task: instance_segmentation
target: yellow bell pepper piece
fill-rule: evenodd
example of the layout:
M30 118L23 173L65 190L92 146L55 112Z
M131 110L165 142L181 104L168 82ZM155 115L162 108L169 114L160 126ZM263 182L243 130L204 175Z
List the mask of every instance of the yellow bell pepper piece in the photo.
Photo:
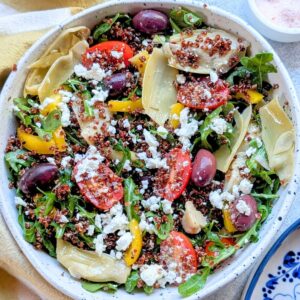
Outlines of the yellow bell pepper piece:
M180 113L184 108L184 105L180 103L176 103L171 106L170 115L171 115L170 119L170 123L173 128L177 128L178 127L180 123L179 119Z
M132 219L129 224L129 228L131 233L133 237L132 243L126 251L124 255L124 259L127 266L131 266L132 265L136 262L140 255L142 248L142 232L139 226L138 220Z
M142 50L129 60L131 63L131 64L137 68L141 75L144 75L145 70L147 62L149 59L149 54L146 50Z
M229 210L223 210L223 216L225 229L230 233L233 233L237 231L233 223L232 223Z
M49 97L49 98L53 99L53 102L50 102L48 105L41 109L41 114L45 116L49 114L52 111L56 109L57 109L59 103L61 103L62 99L61 95L59 94L54 94ZM45 100L43 101L48 101L46 100Z
M134 112L134 111L143 109L142 102L142 101L143 100L139 99L134 101L130 100L124 101L112 100L108 101L108 107L110 112Z
M241 98L251 103L252 104L256 104L263 100L264 96L264 95L260 93L255 90L248 89L245 93L237 93L236 97Z
M61 152L65 151L67 147L64 136L64 132L60 126L53 134L53 138L51 140L47 141L46 141L35 135L27 133L23 130L20 128L17 129L17 133L18 137L24 148L28 150L37 152L39 154L54 154L56 149Z

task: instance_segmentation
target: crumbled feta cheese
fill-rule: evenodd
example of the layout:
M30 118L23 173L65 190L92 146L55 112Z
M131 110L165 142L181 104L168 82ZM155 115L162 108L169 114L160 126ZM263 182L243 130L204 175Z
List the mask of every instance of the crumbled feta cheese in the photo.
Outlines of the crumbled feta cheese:
M116 126L118 122L116 121L118 120L111 120L111 122L110 122L112 126Z
M81 64L79 64L75 65L74 70L75 74L80 77L84 78L88 80L93 80L101 81L106 77L112 74L110 73L112 72L105 72L105 70L101 68L99 64L95 63L94 62L92 66L89 70Z
M157 129L157 134L163 138L164 139L166 139L168 134L168 130L164 127L163 126L159 126Z
M102 229L101 216L102 215L97 214L95 217L95 226L99 228L100 229Z
M104 102L107 98L109 94L109 91L107 90L102 89L101 87L97 87L97 89L93 89L92 92L93 96L88 102L90 106L95 106L93 105L97 102Z
M111 135L115 135L116 133L116 128L114 126L110 125L108 125L107 130L107 132L111 134Z
M159 144L154 135L151 134L148 130L144 129L143 132L143 134L145 138L146 143L150 146L148 147L158 147L159 145Z
M86 234L89 236L93 236L95 228L95 226L94 225L90 225L89 224L88 229Z
M146 47L150 44L149 43L145 38L142 42L142 45Z
M247 157L251 157L255 152L256 154L257 149L253 147L249 147L246 151L247 152L245 152Z
M49 163L55 165L56 165L55 159L51 157L48 157L46 158Z
M71 124L70 117L71 115L70 110L67 104L63 102L62 102L58 104L58 106L60 109L62 114L61 115L61 123L63 127L66 127L70 125Z
M140 152L142 153L137 153L137 157L145 162L148 169L158 169L160 168L169 169L167 162L165 158L161 159L160 154L161 153L157 153L154 157L155 158L148 158L146 153L144 152ZM149 149L152 154L154 153L153 148L154 147L150 147ZM154 149L156 149L155 147ZM150 149L151 148L153 149Z
M251 210L247 203L243 200L238 200L237 204L236 205L236 209L242 214L247 215L245 216L250 216L251 212Z
M133 239L133 237L130 232L127 232L119 238L116 242L116 249L119 251L125 251L130 245Z
M204 98L209 99L212 97L211 93L208 89L204 89L203 92Z
M191 145L190 138L197 132L199 124L199 122L192 118L189 122L189 108L184 108L180 113L180 128L175 129L175 133L179 138L179 140L182 144L184 149L188 149Z
M141 131L143 128L143 126L141 125L137 125L136 129L137 127L137 130Z
M147 209L151 210L152 211L157 211L159 209L160 205L159 205L161 201L161 199L160 197L152 196L146 200L142 200L141 202L144 208Z
M163 278L166 273L166 272L161 265L155 264L151 264L153 265L143 265L140 269L141 273L140 274L141 279L149 286L153 286L155 282L162 278Z
M216 83L218 79L218 76L216 72L212 71L210 71L210 81L214 83Z
M56 101L55 99L50 97L46 97L43 102L39 105L39 109L42 110L48 106L50 104Z
M85 155L81 154L77 154L79 153L75 154L74 161L77 162L83 159Z
M78 164L78 171L75 175L75 179L79 183L82 179L83 174L85 177L90 178L97 176L97 171L99 167L99 164L103 162L104 158L99 152L98 152L96 147L91 145L83 159L82 159L80 164Z
M132 169L130 160L126 160L123 166L123 170L124 169L127 171L131 171Z
M235 198L233 194L232 194L227 191L222 192L219 188L218 190L217 190L210 192L209 197L209 199L212 205L213 206L219 209L222 209L226 207L228 203L232 202Z
M242 193L246 194L250 194L252 189L253 185L248 179L244 178L244 180L243 178L239 185L239 189Z
M155 227L154 224L153 225L148 217L148 220L143 212L140 217L140 221L139 226L142 231L145 231L151 234L155 233L154 232Z
M99 234L94 240L93 243L94 241L95 247L95 251L100 255L105 251L106 247L104 243L104 238L103 234Z
M177 83L182 84L184 84L186 81L186 77L182 74L178 74L177 73L176 78Z
M61 165L64 169L70 166L70 162L72 159L72 157L68 156L64 157L63 157L61 161Z
M61 215L59 221L61 223L68 223L69 222L68 218L64 215Z
M161 201L163 212L166 214L172 214L173 212L172 206L172 202L168 200L164 199L165 200Z
M20 197L15 196L14 201L15 199L15 204L18 205L20 205L26 207L27 205L27 203Z
M64 90L59 90L59 92L58 92L62 97L62 101L65 103L67 103L72 99L73 95L71 92Z
M141 182L142 186L142 190L141 188L139 192L142 194L144 194L146 190L147 190L149 185L149 181L147 180L142 180Z
M124 119L126 120L123 120L123 127L126 128L130 128L130 124L128 119Z
M110 52L112 57L117 58L115 59L119 59L123 57L123 52L119 51L121 52L117 51L114 51L114 50Z
M222 134L227 131L228 127L228 123L222 118L217 117L213 119L209 127L218 134Z
M177 277L177 273L176 272L172 270L168 270L161 279L158 280L160 287L165 288L165 287L167 283L171 284L177 282L177 283L181 283L182 279L179 277Z

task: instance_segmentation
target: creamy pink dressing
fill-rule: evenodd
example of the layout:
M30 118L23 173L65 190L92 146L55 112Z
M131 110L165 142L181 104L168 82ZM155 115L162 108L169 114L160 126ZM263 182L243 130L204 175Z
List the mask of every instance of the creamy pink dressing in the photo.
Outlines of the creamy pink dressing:
M300 28L300 0L256 0L256 4L258 8L261 12L263 16L273 23L280 26L291 28Z

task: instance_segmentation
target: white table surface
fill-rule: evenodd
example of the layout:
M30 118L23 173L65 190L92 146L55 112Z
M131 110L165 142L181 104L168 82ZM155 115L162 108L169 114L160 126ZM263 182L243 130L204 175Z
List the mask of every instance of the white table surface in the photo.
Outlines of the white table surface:
M298 94L298 98L300 99L300 42L296 43L282 43L270 41L271 44L285 65L293 81ZM237 279L209 297L204 300L236 300L240 299L245 285L250 274L254 267L245 272ZM248 21L246 14L246 0L207 0L206 3L214 5L233 13ZM278 234L274 238L274 242L283 231L297 219L300 217L300 198L296 199L291 208L288 217L284 222ZM298 192L300 196L300 188Z

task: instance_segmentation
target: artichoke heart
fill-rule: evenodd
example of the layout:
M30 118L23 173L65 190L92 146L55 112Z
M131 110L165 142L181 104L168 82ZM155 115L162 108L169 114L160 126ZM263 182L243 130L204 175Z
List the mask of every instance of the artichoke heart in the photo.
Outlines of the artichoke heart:
M56 250L57 254L57 259L69 272L73 277L78 278L82 278L94 282L105 282L112 281L121 284L125 283L130 273L130 268L126 266L124 262L116 259L107 254L103 254L99 255L93 251L89 251L80 249L61 239L57 239L57 246Z
M222 30L209 28L207 29L201 29L190 32L184 32L171 36L169 42L164 44L163 51L168 58L168 62L170 66L183 71L201 74L210 74L211 72L215 72L222 74L227 72L236 65L245 54L246 50L249 45L249 42Z

